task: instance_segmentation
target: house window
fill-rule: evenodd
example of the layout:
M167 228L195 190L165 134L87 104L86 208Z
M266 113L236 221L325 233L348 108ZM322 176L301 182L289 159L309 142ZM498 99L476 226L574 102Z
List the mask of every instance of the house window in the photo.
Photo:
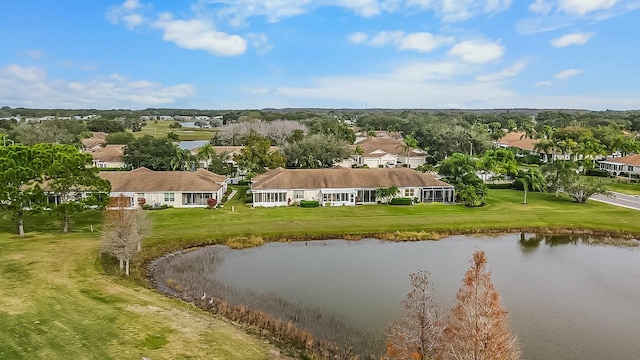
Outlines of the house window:
M295 190L293 191L294 197L294 199L298 200L303 199L304 199L304 190Z
M284 192L280 193L254 193L254 201L257 202L278 202L282 203L286 202L286 194L287 193Z
M175 200L175 194L173 193L164 193L164 202L174 202Z
M628 171L631 172L632 172L634 167L632 166L628 166Z
M414 188L410 188L408 189L404 189L404 195L405 197L409 197L413 198L415 195L415 190Z

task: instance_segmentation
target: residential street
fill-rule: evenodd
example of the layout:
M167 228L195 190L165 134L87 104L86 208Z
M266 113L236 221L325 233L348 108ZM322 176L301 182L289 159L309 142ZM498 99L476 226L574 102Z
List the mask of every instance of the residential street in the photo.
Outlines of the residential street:
M613 195L611 197L607 197L602 195L595 195L592 197L590 199L614 205L633 209L640 210L640 196L628 195L616 192L612 192Z

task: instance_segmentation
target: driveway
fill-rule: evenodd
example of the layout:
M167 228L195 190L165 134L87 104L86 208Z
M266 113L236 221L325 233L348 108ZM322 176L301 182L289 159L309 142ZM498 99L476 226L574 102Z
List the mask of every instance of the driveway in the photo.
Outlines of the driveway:
M608 197L601 195L593 195L590 199L614 205L633 209L640 210L640 196L636 195L628 195L616 192L612 192L612 196Z

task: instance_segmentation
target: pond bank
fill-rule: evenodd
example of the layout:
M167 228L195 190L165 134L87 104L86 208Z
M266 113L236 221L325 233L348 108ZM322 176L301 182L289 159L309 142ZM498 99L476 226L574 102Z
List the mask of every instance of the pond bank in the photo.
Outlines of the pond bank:
M188 290L178 282L167 281L169 288L159 289L163 292L193 303L208 311L226 316L234 321L241 322L248 325L254 332L258 328L267 329L266 333L282 342L289 342L299 348L303 348L319 356L332 356L336 358L347 358L353 354L346 350L341 350L330 342L315 341L311 333L296 326L297 315L288 321L283 321L263 311L251 309L247 306L230 303L228 299L211 296L211 294L189 294ZM627 239L621 239L613 237L611 232L601 232L590 230L563 229L561 232L554 228L554 231L538 232L542 237L538 238L529 238L521 245L528 248L540 242L542 238L568 234L583 236L580 242L589 245L609 245L631 247L636 247L640 243L627 233ZM406 233L399 232L383 234L386 240L400 241L428 239L432 240L444 237L443 233ZM230 243L238 247L257 246L264 243L265 239L254 237L230 239ZM477 235L479 240L484 236L486 242L487 237L499 237L501 233L495 232L490 234L475 232L469 235ZM197 249L189 248L166 256L173 257L179 254L195 253ZM343 236L348 240L357 240L368 237L359 235L353 235ZM281 299L273 299L266 297L260 301L284 301ZM295 240L290 238L280 238L279 242L287 242ZM328 316L327 323L331 324L332 319ZM206 272L213 272L216 270L209 268ZM593 234L600 237L594 239ZM296 240L312 240L308 238ZM198 269L199 273L203 273L202 269ZM284 307L291 307L285 303ZM305 313L309 309L303 309ZM214 263L218 261L207 261ZM298 243L299 247L303 243ZM180 269L185 271L189 269Z

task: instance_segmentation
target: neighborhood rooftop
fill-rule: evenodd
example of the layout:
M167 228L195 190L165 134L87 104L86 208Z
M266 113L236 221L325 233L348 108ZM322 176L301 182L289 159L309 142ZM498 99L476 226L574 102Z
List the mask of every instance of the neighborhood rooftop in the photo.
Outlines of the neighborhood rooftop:
M194 171L155 171L144 168L140 168L130 171L104 171L99 173L100 178L110 181L112 188L112 192L117 192L121 191L130 192L181 191L208 191L214 189L219 189L221 185L226 179L224 176L218 175L207 170L201 169Z
M364 188L376 189L374 188L395 186L400 187L449 187L450 185L437 179L432 175L405 168L388 169L390 168L358 169L336 167L328 169L288 169L278 168L253 178L252 190L283 189Z

